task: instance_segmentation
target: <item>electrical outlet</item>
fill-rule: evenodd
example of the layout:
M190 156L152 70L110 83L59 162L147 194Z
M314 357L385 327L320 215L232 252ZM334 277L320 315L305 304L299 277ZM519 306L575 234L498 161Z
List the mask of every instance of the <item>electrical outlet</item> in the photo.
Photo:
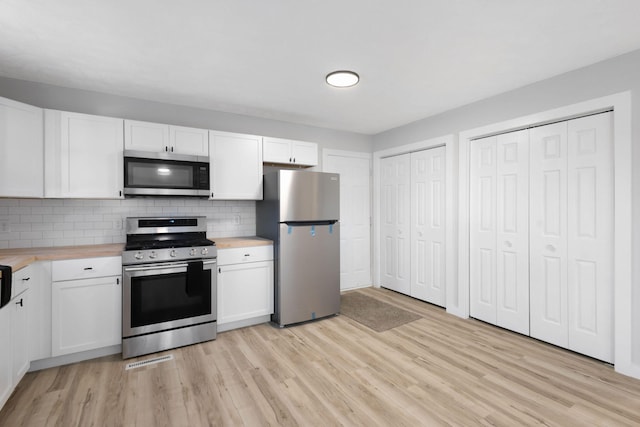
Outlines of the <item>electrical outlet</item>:
M10 231L8 221L4 220L0 220L0 232L5 233L6 233Z
M234 224L236 225L240 225L241 221L241 219L240 215L235 215L234 218Z
M113 228L117 230L123 229L122 228L122 220L115 220L113 223Z

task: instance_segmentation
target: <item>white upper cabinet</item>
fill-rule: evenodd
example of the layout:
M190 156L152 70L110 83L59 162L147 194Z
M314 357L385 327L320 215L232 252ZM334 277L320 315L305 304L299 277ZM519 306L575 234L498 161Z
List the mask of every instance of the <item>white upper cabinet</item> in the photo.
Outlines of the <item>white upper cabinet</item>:
M267 163L293 164L303 166L316 166L318 163L318 149L317 144L308 142L269 137L263 137L263 161Z
M44 171L43 162L43 109L4 98L0 98L0 197L42 197L44 184L43 175Z
M52 110L45 110L45 197L58 198L122 198L123 182L123 119Z
M154 152L167 152L177 154L182 154L202 156L209 156L208 135L208 130L202 129L131 120L124 120L124 133L125 149Z
M223 200L238 200L242 199L251 200L259 200L263 198L262 187L262 136L248 135L210 131L209 137L210 145L210 156L211 198Z

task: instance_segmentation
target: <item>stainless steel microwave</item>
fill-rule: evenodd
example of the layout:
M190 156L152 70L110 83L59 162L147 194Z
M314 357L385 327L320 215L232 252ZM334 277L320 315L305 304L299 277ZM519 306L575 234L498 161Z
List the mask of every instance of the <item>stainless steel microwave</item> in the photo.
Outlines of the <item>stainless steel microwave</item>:
M209 197L210 191L209 171L210 166L208 157L184 155L169 153L158 153L139 151L125 150L124 155L124 196L174 196Z

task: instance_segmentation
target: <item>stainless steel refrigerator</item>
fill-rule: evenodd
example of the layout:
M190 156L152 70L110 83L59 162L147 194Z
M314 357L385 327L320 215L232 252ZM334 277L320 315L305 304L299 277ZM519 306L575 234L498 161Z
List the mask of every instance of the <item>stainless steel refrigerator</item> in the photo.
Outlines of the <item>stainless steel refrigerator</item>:
M288 325L337 314L340 308L340 278L339 175L331 173L281 170L264 174L263 200L256 203L256 218L257 235L274 240L275 299L273 321L282 327Z

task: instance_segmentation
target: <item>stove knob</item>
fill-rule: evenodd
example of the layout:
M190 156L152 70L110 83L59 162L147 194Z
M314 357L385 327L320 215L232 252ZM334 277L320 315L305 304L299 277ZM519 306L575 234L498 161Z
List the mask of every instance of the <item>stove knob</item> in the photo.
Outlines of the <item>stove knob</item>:
M135 259L140 260L144 258L144 255L140 252L138 252L134 255Z
M196 254L196 250L195 248L191 248L189 253L191 256L195 256Z
M176 257L177 255L175 250L171 250L170 253L170 257Z
M202 256L203 255L207 255L208 254L208 250L207 248L203 248L201 251Z
M154 251L153 251L149 254L149 258L151 259L155 259L157 257L157 253Z

